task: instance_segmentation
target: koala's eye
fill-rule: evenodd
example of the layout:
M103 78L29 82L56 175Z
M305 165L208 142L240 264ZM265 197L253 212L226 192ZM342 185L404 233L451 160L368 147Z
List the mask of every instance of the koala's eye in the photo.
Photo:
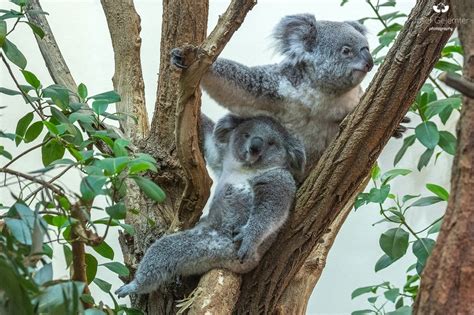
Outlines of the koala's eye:
M348 46L343 46L342 51L341 49L341 53L345 56L352 56L352 49Z
M246 133L245 133L242 135L246 138L249 138L250 136L250 134Z
M268 145L271 146L275 145L276 144L274 140L270 140L269 142L268 140Z

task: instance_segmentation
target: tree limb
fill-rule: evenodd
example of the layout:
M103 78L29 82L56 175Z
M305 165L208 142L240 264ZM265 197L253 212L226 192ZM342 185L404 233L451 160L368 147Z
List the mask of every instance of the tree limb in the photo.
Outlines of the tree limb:
M177 156L185 173L186 185L181 202L178 209L178 213L184 222L196 222L201 215L204 206L209 196L209 190L211 183L199 145L198 129L200 118L200 98L201 94L199 84L202 77L208 70L211 65L224 48L226 44L234 33L240 26L247 14L256 4L255 0L232 0L228 7L209 36L204 41L197 50L197 59L181 74L179 82L180 92L178 103L176 110L177 116L175 129L177 149ZM187 53L192 52L188 49Z
M439 80L443 82L450 87L460 92L466 96L470 98L474 98L474 83L469 81L465 78L456 74L452 73L443 73L443 74L439 76Z
M140 18L135 9L133 1L129 0L100 0L106 17L112 43L115 59L115 73L113 77L113 81L114 89L121 95L121 102L117 103L117 111L123 113L135 116L137 120L137 123L129 116L120 121L121 126L124 131L127 138L136 139L140 139L146 136L149 132L148 119L145 103L144 84L142 72L140 53L141 43L140 32L141 28L140 23Z

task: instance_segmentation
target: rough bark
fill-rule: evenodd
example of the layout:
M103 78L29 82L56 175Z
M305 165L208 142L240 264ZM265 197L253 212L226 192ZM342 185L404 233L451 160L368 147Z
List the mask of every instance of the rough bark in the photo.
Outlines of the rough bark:
M386 143L414 100L417 92L427 78L439 56L441 50L451 34L450 31L440 32L430 31L430 27L439 27L448 26L446 22L436 23L436 14L432 9L434 1L423 0L417 2L404 27L357 108L345 121L341 131L299 190L297 196L296 207L274 245L267 253L257 268L244 276L239 299L235 311L240 314L269 314L273 313L284 291L333 220L346 204L365 178Z
M465 96L463 101L463 105L457 128L458 146L452 169L451 186L451 192L446 212L436 245L423 272L420 289L415 305L414 314L472 314L474 310L474 195L474 100ZM474 82L474 3L469 0L451 0L455 18L464 19L458 24L459 36L464 49L464 79L468 82Z
M146 136L149 130L147 113L145 104L144 85L141 64L140 51L141 45L140 30L141 32L140 18L135 9L133 1L129 0L101 0L111 37L115 61L115 71L113 79L114 90L120 94L121 98L121 102L117 103L117 112L135 116L136 120L128 116L120 121L121 127L124 131L127 138L137 140Z
M282 314L305 315L308 303L314 288L320 277L326 264L327 257L332 246L342 226L350 212L353 208L353 204L357 195L364 190L370 178L368 175L365 180L360 184L359 188L355 190L353 195L348 202L330 225L312 250L300 269L291 281L288 286L284 291L275 309L275 314Z

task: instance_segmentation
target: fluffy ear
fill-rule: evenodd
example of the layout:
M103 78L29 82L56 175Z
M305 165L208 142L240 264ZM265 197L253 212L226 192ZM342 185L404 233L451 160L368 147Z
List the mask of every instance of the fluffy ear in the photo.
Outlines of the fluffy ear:
M290 170L294 176L299 177L304 174L306 162L306 158L304 146L301 141L292 136L290 136L288 140L287 150L289 158L289 166Z
M349 24L350 25L363 35L365 36L367 33L368 32L366 27L361 23L357 21L346 21L345 23Z
M238 116L230 114L229 114L219 120L215 126L214 131L214 136L217 141L222 143L226 143L229 141L230 135L230 134L244 119Z
M280 53L288 56L293 59L301 59L305 55L313 51L316 45L317 34L316 27L316 20L313 14L299 14L297 15L292 15L284 17L277 25L274 30L273 35L276 41L276 50Z

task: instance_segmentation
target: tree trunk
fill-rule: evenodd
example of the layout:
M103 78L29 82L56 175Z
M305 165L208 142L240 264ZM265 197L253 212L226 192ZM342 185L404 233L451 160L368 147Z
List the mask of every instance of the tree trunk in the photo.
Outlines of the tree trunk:
M415 305L414 314L441 314L473 314L474 310L474 172L474 99L465 96L457 131L458 141L458 146L452 169L451 192L445 216L436 245L423 272L420 289ZM464 78L471 83L474 79L474 5L472 0L452 0L452 7L455 18L459 19L459 36L464 49Z

